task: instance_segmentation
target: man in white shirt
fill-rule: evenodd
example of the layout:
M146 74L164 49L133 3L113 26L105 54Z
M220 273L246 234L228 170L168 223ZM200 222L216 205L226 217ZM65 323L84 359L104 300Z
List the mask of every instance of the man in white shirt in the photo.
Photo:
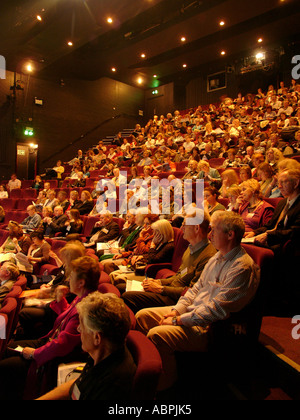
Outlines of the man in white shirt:
M18 179L16 174L12 174L11 177L11 178L7 185L7 189L10 191L12 191L14 189L20 189L21 187L21 181Z
M169 307L145 309L137 313L137 329L144 333L155 344L159 351L162 359L163 371L159 385L159 390L169 389L177 380L177 374L175 352L186 352L190 351L201 352L208 350L208 331L213 323L228 318L232 313L241 311L254 297L258 287L260 278L260 272L258 267L240 245L245 229L244 223L241 217L231 212L218 211L213 214L211 221L212 230L210 237L212 243L219 252L211 258L205 267L199 280L178 302L173 308Z
M190 153L191 153L191 152L195 146L195 143L190 140L193 140L189 137L186 137L186 141L183 144L183 146L185 150L185 152Z

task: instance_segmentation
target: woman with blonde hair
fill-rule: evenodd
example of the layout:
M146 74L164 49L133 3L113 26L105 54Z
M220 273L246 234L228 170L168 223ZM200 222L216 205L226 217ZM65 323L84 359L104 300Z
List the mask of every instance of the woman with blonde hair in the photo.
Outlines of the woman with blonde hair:
M39 291L36 291L35 297L39 300L39 304L35 306L26 306L26 299L25 304L19 315L19 321L22 331L21 335L27 338L33 338L37 335L49 330L57 316L57 314L50 308L50 304L55 298L55 291L60 286L68 286L68 279L71 272L71 268L72 261L84 256L85 254L85 249L82 243L75 241L66 244L59 252L59 258L53 251L49 251L49 255L56 260L57 265L59 268L57 273L49 283L50 276L42 276L37 279L38 283L32 284L31 288L34 289L39 288ZM41 326L41 322L43 331L40 330ZM39 325L38 331L37 329L37 325Z
M80 215L88 215L92 210L94 206L94 203L91 195L89 191L85 190L83 190L81 194L81 204L80 204L75 208L79 210Z
M284 155L283 154L279 149L272 147L268 149L266 153L266 163L269 163L272 167L275 173L276 171L277 173L278 169L277 167L279 162L284 159Z
M274 207L262 199L260 183L254 179L249 179L240 185L241 192L236 203L240 204L238 212L244 220L246 229L246 233L256 230L260 227L264 226L270 221L273 216L274 211Z
M221 176L222 178L222 185L220 189L220 193L222 198L228 198L228 188L234 185L234 186L238 186L239 184L239 178L235 170L233 169L228 169L224 171Z

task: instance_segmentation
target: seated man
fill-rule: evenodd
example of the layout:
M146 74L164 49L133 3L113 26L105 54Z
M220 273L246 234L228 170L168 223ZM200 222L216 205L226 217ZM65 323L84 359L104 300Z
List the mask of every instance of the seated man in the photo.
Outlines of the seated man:
M217 252L207 238L210 221L209 215L204 212L204 219L200 224L196 222L192 224L189 223L194 215L187 215L183 223L182 228L184 233L184 237L190 244L183 256L181 265L177 273L171 277L164 279L145 279L143 285L145 292L126 292L121 296L129 308L135 313L144 308L151 307L168 306L175 305L186 288L191 287L197 282L208 260Z
M198 164L199 163L195 160L191 160L188 165L189 171L184 175L182 179L186 179L195 180L199 177Z
M284 244L289 240L299 243L300 221L300 171L296 169L297 170L287 170L280 173L278 177L278 186L284 199L280 201L275 210L272 219L265 226L247 234L247 238L255 237L255 243L272 248L273 251L279 251Z
M13 287L15 282L17 279L19 275L19 271L18 267L14 264L9 262L4 262L0 267L0 310L4 300Z
M33 205L31 205L27 207L27 211L29 216L21 223L22 228L26 230L33 230L38 228L40 224L41 220L41 216L36 212L36 207Z
M84 400L89 401L96 400L100 401L115 400L129 400L136 368L133 359L126 346L125 339L129 331L131 323L128 311L122 300L111 294L102 294L95 292L84 298L77 306L80 322L79 328L81 335L82 349L89 353L90 357L82 373L78 379L69 381L45 395L39 398L39 400Z
M68 218L67 215L64 214L63 209L61 206L56 206L54 209L54 216L53 218L49 217L45 217L43 220L44 228L44 235L47 236L53 237L57 233L62 231Z
M258 267L240 245L245 231L245 226L241 217L231 212L219 211L213 214L211 221L212 230L210 236L211 242L219 252L208 261L199 280L178 302L174 307L168 307L145 309L137 313L137 329L146 334L159 350L163 365L163 372L158 389L163 390L172 386L177 379L176 361L174 352L178 351L185 352L193 351L202 352L208 350L208 332L211 325L216 322L228 318L232 312L239 312L252 300L258 288L260 276Z
M21 187L21 181L18 179L16 174L12 174L10 179L7 185L7 190L11 192L14 189L20 189Z
M89 247L96 247L97 243L106 243L110 241L118 238L119 234L119 225L113 221L113 214L108 211L99 215L99 222L97 222L92 230L91 235L89 242L84 246Z

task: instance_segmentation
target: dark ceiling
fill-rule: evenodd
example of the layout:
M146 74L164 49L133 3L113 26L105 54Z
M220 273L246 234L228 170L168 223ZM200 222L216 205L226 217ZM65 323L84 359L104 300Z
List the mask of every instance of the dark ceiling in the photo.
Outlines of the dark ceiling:
M184 80L198 73L208 65L218 60L223 60L225 66L230 66L235 57L248 56L262 49L270 52L285 53L284 48L290 45L300 53L299 37L300 7L299 0L204 0L5 0L0 6L0 55L5 57L8 70L21 72L26 61L31 60L37 77L52 79L76 78L89 80L110 77L136 86L139 76L144 81L141 87L146 88L176 80ZM106 22L108 17L113 18L113 23ZM67 46L68 41L72 41L74 46ZM264 40L261 44L257 43L260 37ZM37 20L36 15L43 17L41 21ZM224 26L218 25L221 20L225 22ZM181 41L182 36L186 37L186 42ZM226 51L225 55L221 56L221 51ZM147 57L141 58L143 52ZM113 66L117 71L112 72Z

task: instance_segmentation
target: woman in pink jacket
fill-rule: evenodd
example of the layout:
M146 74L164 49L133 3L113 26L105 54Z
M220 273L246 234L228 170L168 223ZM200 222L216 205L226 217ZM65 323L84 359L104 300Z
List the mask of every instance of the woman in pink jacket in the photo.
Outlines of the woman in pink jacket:
M58 313L58 316L51 331L45 336L36 340L24 340L10 343L10 347L6 352L0 364L0 400L22 399L28 370L32 361L35 360L37 367L41 367L48 362L58 357L70 356L75 349L81 345L80 334L77 329L79 324L79 318L76 306L84 297L98 288L100 274L98 262L90 257L85 256L72 261L72 270L69 278L70 286L70 291L77 296L70 305L64 297L69 290L64 286L58 286L56 294L56 301L52 302L51 306L54 311ZM19 348L19 352L13 349Z

